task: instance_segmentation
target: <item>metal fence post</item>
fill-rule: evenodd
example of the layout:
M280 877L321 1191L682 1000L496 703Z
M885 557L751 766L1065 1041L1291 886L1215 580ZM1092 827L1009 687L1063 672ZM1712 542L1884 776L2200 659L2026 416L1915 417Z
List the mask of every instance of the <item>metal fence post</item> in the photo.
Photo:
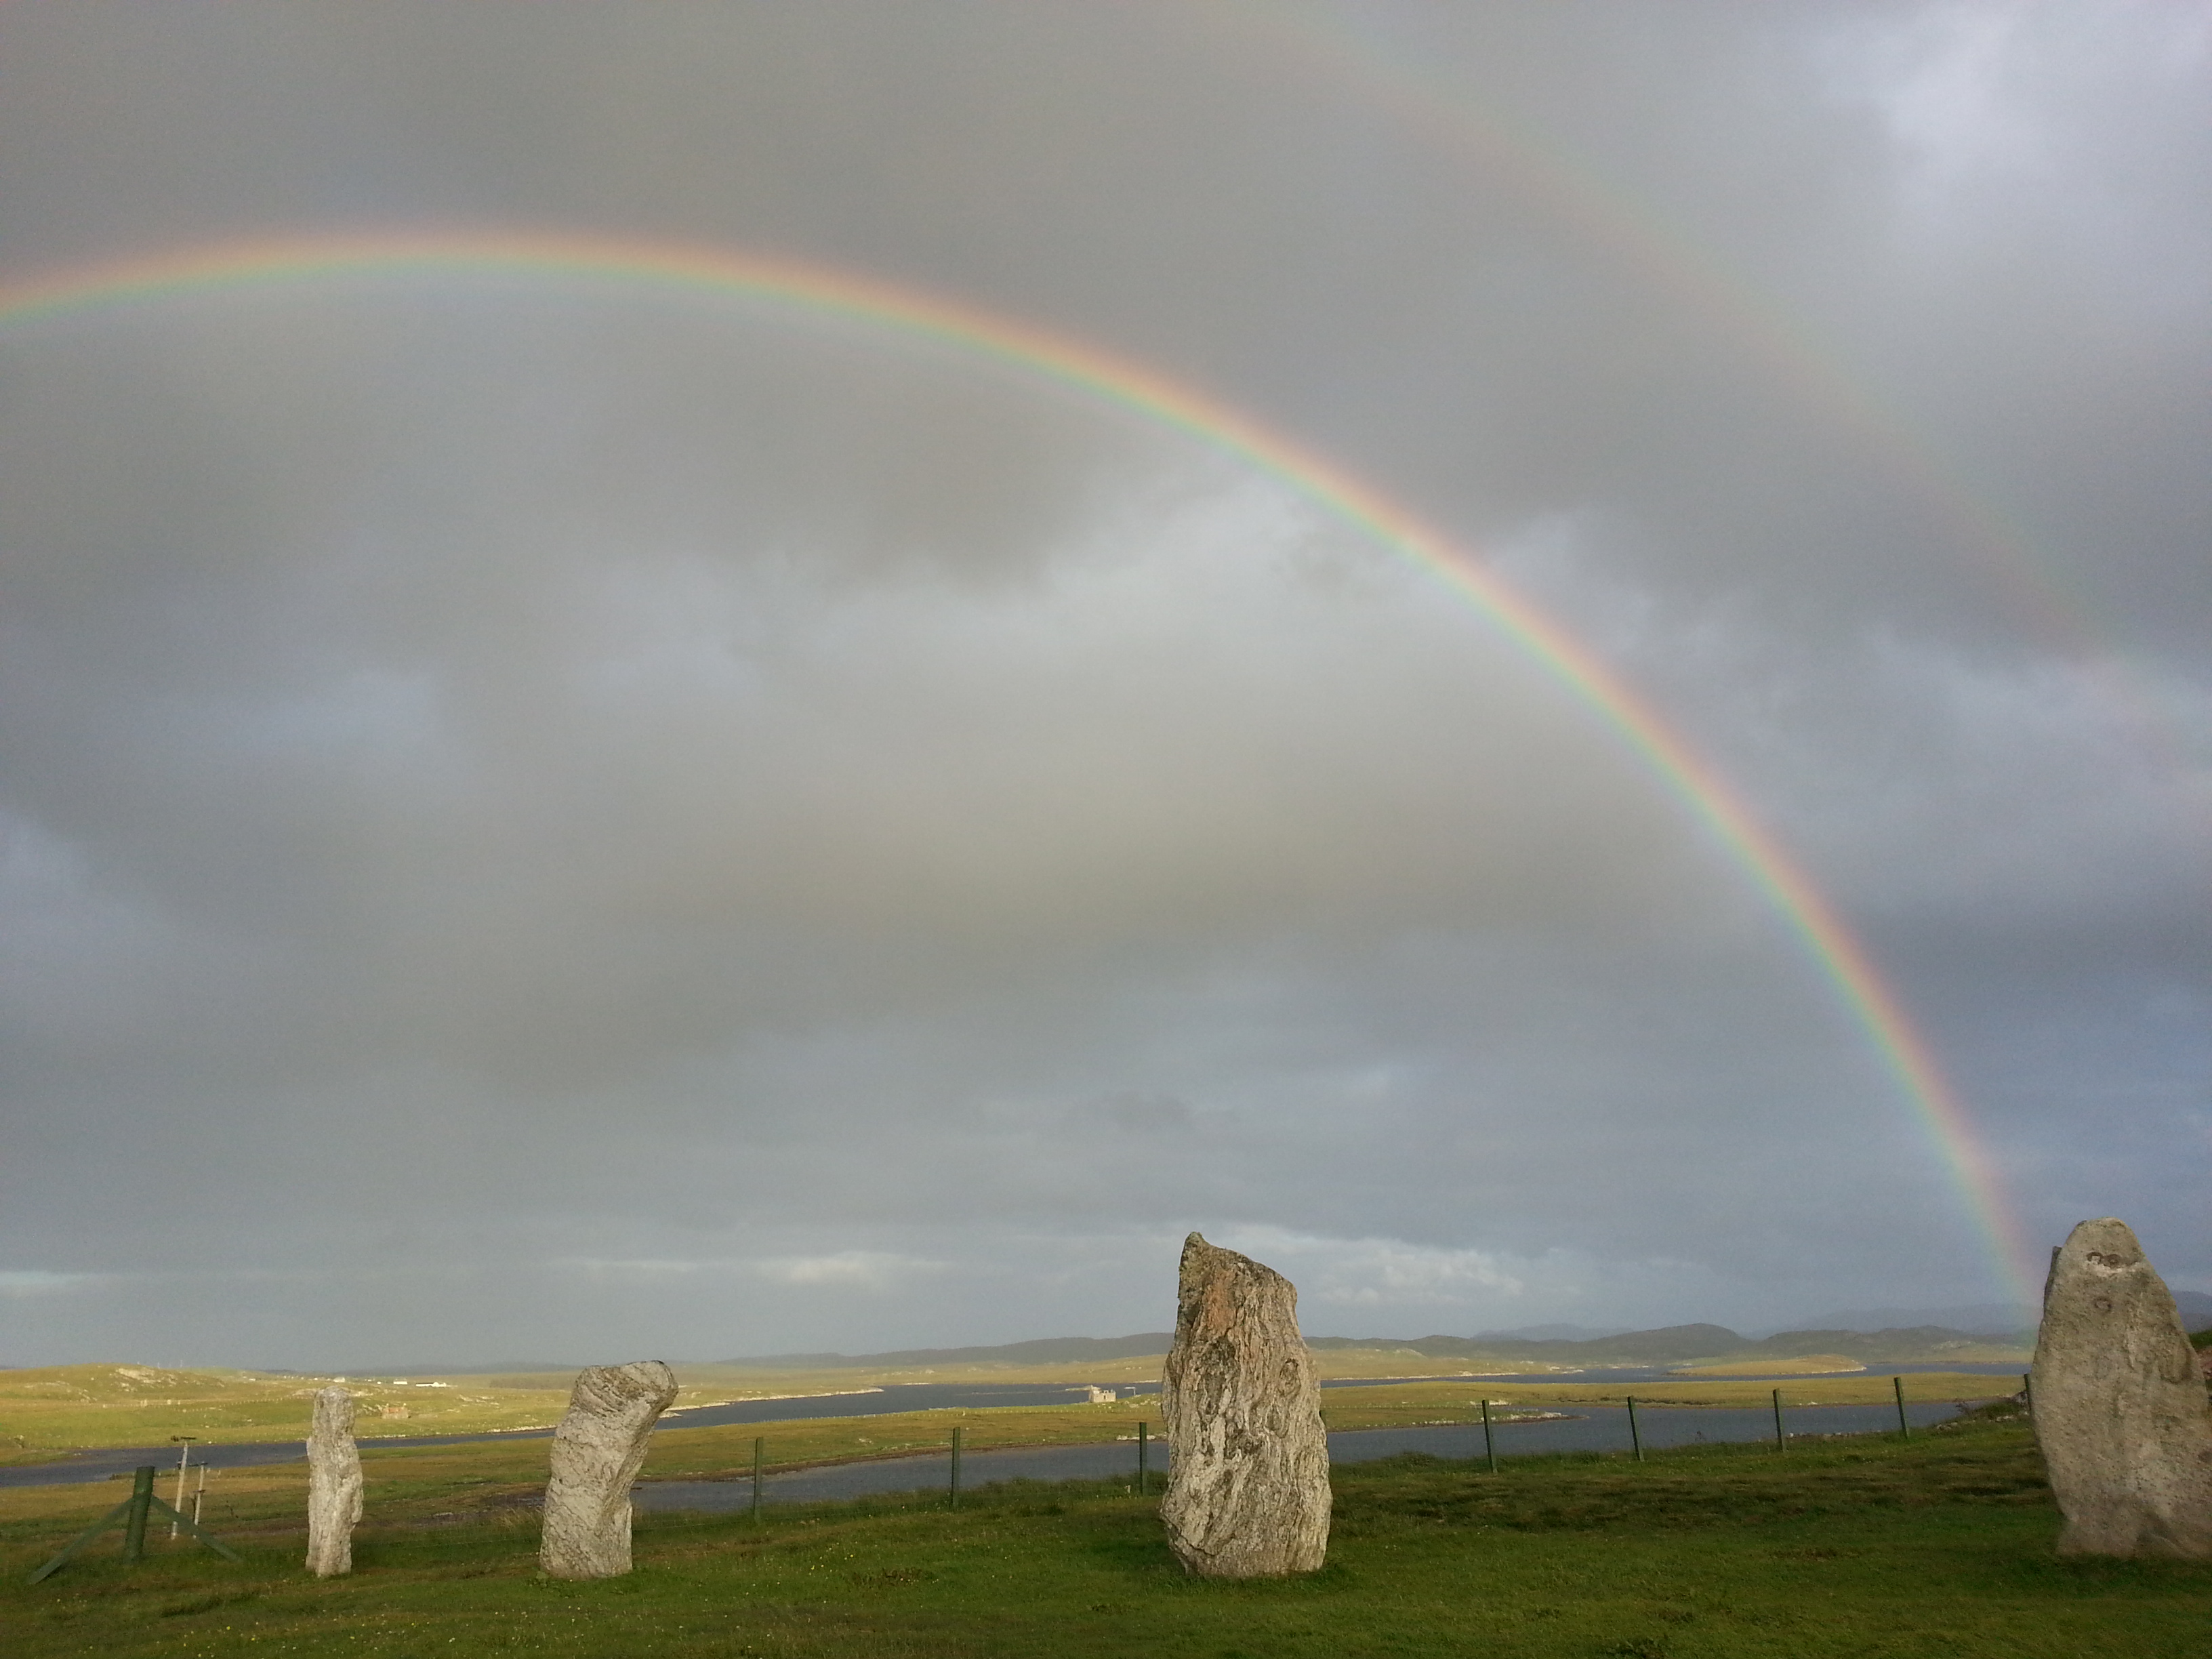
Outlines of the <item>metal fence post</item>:
M180 1454L177 1476L176 1500L173 1507L178 1517L173 1521L169 1534L173 1541L178 1537L185 1499L191 1443L198 1437L185 1435L172 1437L172 1440L180 1444Z
M1628 1420L1634 1460L1640 1462L1644 1461L1633 1395L1626 1396Z
M1910 1427L1906 1412L1901 1376L1893 1376L1893 1379L1901 1437L1902 1440L1910 1441Z
M956 1425L951 1431L950 1499L950 1506L956 1510L959 1505L961 1489L961 1466L963 1429Z
M1146 1493L1148 1473L1148 1426L1146 1421L1141 1420L1137 1424L1137 1491L1139 1497Z
M1485 1435L1486 1453L1489 1472L1493 1474L1498 1472L1489 1401L1486 1397L1481 1402L1481 1415Z
M1786 1450L1786 1436L1784 1431L1781 1389L1776 1388L1772 1392L1772 1402L1775 1426L1776 1442L1778 1451Z
M763 1491L763 1455L764 1437L755 1437L753 1443L752 1492L751 1515L754 1521L757 1522L762 1518Z

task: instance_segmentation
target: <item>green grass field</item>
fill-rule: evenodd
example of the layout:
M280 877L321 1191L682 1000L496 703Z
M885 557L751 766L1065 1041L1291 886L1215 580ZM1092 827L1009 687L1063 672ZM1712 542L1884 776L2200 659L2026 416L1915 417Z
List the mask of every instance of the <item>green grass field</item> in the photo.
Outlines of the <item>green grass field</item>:
M106 1446L159 1445L180 1434L216 1444L304 1437L315 1390L335 1381L355 1395L361 1438L485 1432L553 1425L566 1408L575 1373L491 1374L400 1379L389 1376L313 1376L235 1370L190 1370L112 1364L0 1370L0 1463L50 1461L55 1451ZM848 1392L869 1384L846 1373L779 1372L686 1366L678 1368L679 1409L749 1399ZM987 1380L1025 1380L989 1373Z
M313 1392L330 1379L241 1371L174 1370L147 1366L84 1365L0 1372L0 1464L49 1461L58 1450L106 1446L162 1444L180 1434L213 1443L304 1437ZM1764 1382L1686 1376L1661 1382L1624 1385L1546 1382L1475 1382L1459 1377L1330 1389L1324 1403L1336 1428L1383 1426L1414 1420L1464 1421L1486 1395L1495 1403L1618 1403L1629 1392L1650 1404L1762 1405L1772 1384ZM356 1396L361 1437L467 1433L551 1425L566 1408L571 1376L550 1374L410 1380L348 1378L344 1383ZM680 1407L852 1389L853 1379L820 1374L744 1373L720 1368L680 1368ZM1811 1375L1783 1385L1792 1404L1881 1403L1892 1398L1887 1375L1859 1373L1842 1376ZM2006 1390L2012 1379L1960 1373L1923 1373L1906 1378L1908 1398L1926 1401L1972 1399ZM1100 1423L1157 1409L1157 1402L1125 1401L1113 1407L1068 1407L1092 1439L1114 1437ZM1013 1376L1008 1368L974 1368L950 1380L1058 1381Z
M1329 1566L1309 1579L1243 1584L1194 1583L1175 1567L1149 1499L1115 1482L985 1488L951 1513L940 1497L770 1510L769 1518L647 1515L636 1527L637 1571L621 1580L574 1585L538 1575L531 1497L544 1476L511 1446L368 1453L371 1490L351 1578L318 1583L303 1573L300 1470L222 1471L210 1519L246 1558L235 1565L161 1534L145 1562L125 1568L108 1541L36 1588L26 1575L121 1492L120 1485L0 1492L0 1626L9 1659L65 1655L655 1656L1161 1656L1160 1659L1427 1655L1626 1656L1886 1655L2068 1659L2201 1650L2212 1624L2212 1567L2160 1563L2061 1562L2051 1554L2057 1523L2030 1438L2017 1418L1990 1418L1903 1443L1873 1437L1668 1451L1643 1464L1600 1455L1510 1459L1500 1474L1426 1458L1340 1468ZM693 1431L647 1474L714 1464L734 1431Z
M179 1434L216 1443L264 1441L305 1436L313 1391L332 1379L234 1370L183 1370L130 1364L89 1364L0 1371L0 1462L45 1461L57 1449L162 1443ZM568 1387L513 1387L478 1377L425 1381L349 1378L346 1384L356 1395L359 1433L363 1436L481 1431L550 1425L566 1407Z

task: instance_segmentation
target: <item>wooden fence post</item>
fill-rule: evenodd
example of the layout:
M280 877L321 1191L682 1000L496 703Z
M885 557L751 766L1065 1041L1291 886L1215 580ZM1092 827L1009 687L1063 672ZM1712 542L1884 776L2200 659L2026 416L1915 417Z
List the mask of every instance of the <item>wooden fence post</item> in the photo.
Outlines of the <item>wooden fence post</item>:
M235 1561L240 1559L234 1552L203 1531L196 1522L183 1516L181 1511L162 1502L153 1493L156 1467L149 1465L135 1470L132 1495L88 1528L32 1575L28 1582L35 1585L53 1573L107 1528L119 1521L125 1524L124 1560L135 1563L143 1558L146 1528L151 1511L157 1509L170 1516L191 1537L226 1559Z
M134 1486L126 1521L123 1559L126 1562L137 1562L143 1558L148 1521L154 1494L155 1468L146 1465L135 1471Z

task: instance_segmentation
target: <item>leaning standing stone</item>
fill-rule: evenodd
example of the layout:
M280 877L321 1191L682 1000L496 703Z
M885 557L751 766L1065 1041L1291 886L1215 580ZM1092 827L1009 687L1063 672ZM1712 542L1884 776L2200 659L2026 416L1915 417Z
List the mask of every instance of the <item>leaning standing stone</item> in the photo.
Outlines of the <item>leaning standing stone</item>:
M593 1578L624 1575L631 1570L631 1486L645 1457L651 1427L678 1394L676 1381L665 1364L652 1361L585 1370L575 1381L568 1410L555 1433L543 1522L541 1565L550 1576L564 1578Z
M2105 1218L2081 1222L2053 1256L2032 1373L2033 1422L2064 1524L2057 1546L2060 1553L2212 1559L2212 1408L2172 1297L2124 1222Z
M353 1398L347 1389L331 1385L314 1395L310 1436L307 1443L309 1474L307 1568L319 1577L342 1576L351 1571L350 1543L352 1528L363 1514L363 1477L354 1433L356 1410Z
M1170 1480L1161 1510L1172 1547L1188 1572L1206 1577L1249 1577L1317 1571L1324 1563L1332 1500L1327 1444L1312 1367L1296 1320L1296 1290L1285 1278L1243 1255L1210 1245L1194 1231L1182 1255L1176 1329L1164 1372L1163 1413L1171 1451Z

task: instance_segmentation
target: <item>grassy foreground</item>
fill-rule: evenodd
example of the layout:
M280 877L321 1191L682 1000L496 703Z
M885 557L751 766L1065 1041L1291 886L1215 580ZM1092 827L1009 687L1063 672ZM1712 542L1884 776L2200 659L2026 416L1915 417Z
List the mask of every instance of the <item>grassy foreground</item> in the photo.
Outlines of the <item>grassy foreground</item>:
M770 1510L769 1518L641 1516L632 1576L586 1585L538 1576L531 1490L460 1447L436 1455L373 1452L369 1518L356 1534L355 1576L319 1583L303 1574L299 1472L224 1471L219 1528L246 1558L237 1565L158 1538L147 1561L126 1570L107 1544L34 1589L23 1578L74 1529L52 1506L65 1488L0 1494L0 1624L9 1659L55 1656L344 1655L782 1656L1162 1656L1162 1659L1451 1655L1693 1659L1699 1656L1941 1655L2063 1659L2197 1650L2212 1615L2212 1566L2058 1561L2051 1553L2057 1523L2028 1433L2014 1417L1897 1442L1868 1438L1800 1443L1787 1452L1717 1445L1658 1454L1645 1464L1600 1456L1512 1458L1501 1474L1424 1457L1339 1468L1330 1565L1309 1579L1237 1585L1187 1581L1165 1548L1152 1499L1111 1482L986 1488L951 1513L938 1498ZM112 1503L119 1488L105 1482L79 1508Z

